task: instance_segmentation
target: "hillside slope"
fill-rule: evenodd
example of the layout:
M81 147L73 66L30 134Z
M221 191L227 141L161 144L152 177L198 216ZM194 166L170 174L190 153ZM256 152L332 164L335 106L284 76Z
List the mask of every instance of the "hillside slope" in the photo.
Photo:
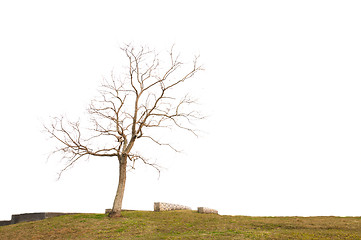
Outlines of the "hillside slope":
M0 227L0 240L12 239L361 239L361 218L321 217L257 217L235 216L223 216L211 214L200 214L194 211L149 212L145 211L125 211L122 218L112 219L103 214L82 214L61 216L34 222L29 222Z

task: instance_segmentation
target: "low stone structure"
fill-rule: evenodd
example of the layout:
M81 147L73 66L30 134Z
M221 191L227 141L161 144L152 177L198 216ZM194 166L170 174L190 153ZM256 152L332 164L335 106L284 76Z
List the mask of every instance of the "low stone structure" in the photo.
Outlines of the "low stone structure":
M4 226L9 225L11 224L11 220L6 220L4 221L0 221L0 226Z
M16 214L12 215L12 216L11 220L7 221L0 221L0 226L2 226L24 222L34 221L41 220L53 217L55 217L63 215L75 214L77 213L68 213L50 212L40 212L36 213L32 213Z
M155 212L164 211L181 210L191 210L191 208L189 207L177 204L166 203L160 202L155 202L154 205L154 210Z
M217 210L204 207L198 207L198 213L205 213L218 214L218 211Z
M49 212L41 212L37 213L26 213L22 214L12 215L11 224L16 224L16 223L41 220L48 218L55 217L68 214L75 214L73 213L67 213Z

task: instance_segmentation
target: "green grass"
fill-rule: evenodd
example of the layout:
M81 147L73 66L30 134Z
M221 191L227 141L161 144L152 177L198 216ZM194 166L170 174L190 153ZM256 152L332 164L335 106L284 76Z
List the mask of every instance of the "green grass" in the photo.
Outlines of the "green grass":
M321 217L258 217L236 216L224 216L209 214L200 214L194 211L149 212L145 211L124 211L122 218L111 219L103 214L88 214L66 215L39 221L22 223L0 227L0 239L104 239L361 239L361 218Z

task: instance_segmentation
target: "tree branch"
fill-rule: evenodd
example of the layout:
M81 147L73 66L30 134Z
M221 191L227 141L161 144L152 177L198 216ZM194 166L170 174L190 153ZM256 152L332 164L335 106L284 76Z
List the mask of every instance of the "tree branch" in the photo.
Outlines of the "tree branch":
M154 135L149 134L151 129L176 127L190 132L197 136L196 131L192 125L192 121L204 118L193 108L196 103L187 93L181 99L172 90L176 88L182 91L180 84L194 77L194 75L203 69L198 63L198 55L190 66L182 62L179 55L174 54L174 46L169 50L167 59L169 65L163 65L160 59L161 54L144 47L136 48L128 44L121 48L127 63L127 70L122 78L115 77L113 70L109 80L104 79L99 89L99 97L92 100L87 110L90 126L85 129L80 127L80 121L73 122L67 121L62 117L54 118L50 126L44 127L48 135L59 143L60 147L55 150L53 154L58 153L68 160L65 167L60 173L72 166L80 159L87 157L114 157L127 156L132 161L140 160L145 164L153 166L159 171L159 167L140 155L132 153L132 149L138 138L150 139L153 144L168 147L177 152L180 152L170 144L158 141Z

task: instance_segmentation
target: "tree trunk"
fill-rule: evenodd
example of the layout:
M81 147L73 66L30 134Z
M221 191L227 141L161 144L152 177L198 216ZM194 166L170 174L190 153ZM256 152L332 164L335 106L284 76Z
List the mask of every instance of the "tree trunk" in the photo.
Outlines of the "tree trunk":
M110 214L108 215L111 217L117 217L121 216L122 204L124 194L126 179L127 155L122 155L119 159L119 180L115 198L114 201L112 210Z

